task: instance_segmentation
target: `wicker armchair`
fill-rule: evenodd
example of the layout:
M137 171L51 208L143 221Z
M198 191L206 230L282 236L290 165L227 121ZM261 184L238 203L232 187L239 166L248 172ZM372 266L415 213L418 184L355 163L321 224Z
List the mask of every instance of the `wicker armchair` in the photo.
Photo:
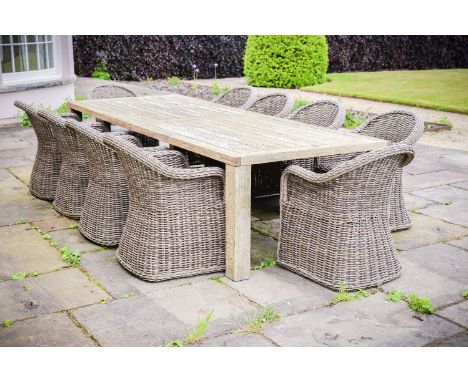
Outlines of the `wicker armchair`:
M29 185L31 193L35 196L40 199L51 201L54 199L62 160L56 139L52 129L44 120L37 115L39 109L33 106L20 101L15 101L14 105L24 111L28 117L35 132L37 139L38 145ZM72 118L76 118L75 114L62 114L63 117Z
M228 92L222 94L214 100L215 103L219 103L228 106L247 109L253 104L258 97L254 89L247 87L238 87L228 91Z
M294 103L294 99L287 94L279 93L273 93L258 98L247 110L273 116L281 117L285 117L289 115L292 111Z
M223 197L224 181L224 171L219 168L188 168L187 158L176 150L144 150L118 137L106 136L103 142L115 151L122 164L128 182L129 192L129 209L127 219L116 255L118 260L124 268L141 278L150 281L157 281L225 270L225 210Z
M424 123L422 119L414 113L406 111L391 111L377 116L356 129L354 133L362 134L384 139L394 143L403 143L409 145L414 145L424 132ZM395 231L410 228L412 223L405 204L402 188L402 169L398 170L393 184L391 196L390 222L391 230ZM354 158L359 153L352 153L350 154L342 154L318 158L318 167L323 171L327 171L344 161Z
M342 127L346 116L346 110L340 103L328 100L320 100L310 104L306 105L300 108L290 115L288 118L289 119L309 124L316 126L320 126L332 129L338 129ZM288 164L296 164L309 169L313 169L317 158L304 158L289 162Z
M80 217L88 183L89 175L89 165L83 149L80 142L74 133L65 127L66 120L57 115L45 110L40 110L37 115L47 124L52 128L60 153L62 159L53 207L57 212L68 217L76 219ZM99 130L103 127L99 124L87 125Z
M128 185L121 164L114 152L101 142L107 133L102 133L83 123L72 121L67 121L64 126L75 134L83 149L89 164L89 180L83 205L81 211L80 220L78 228L85 237L94 242L106 246L115 246L119 243L128 210ZM139 141L135 136L119 134L119 138L127 140L133 144L142 147Z
M97 86L90 90L88 94L88 99L111 99L116 98L137 97L137 94L126 86L117 84L106 84ZM128 130L120 127L114 126L111 131L120 132L125 132L130 134L138 138L141 143L146 147L158 146L159 141L153 138L134 132ZM110 131L112 126L106 122L97 120L95 120L101 123Z
M401 267L397 259L388 218L392 180L396 178L398 169L412 161L415 152L410 146L403 144L396 144L385 148L363 154L351 160L340 164L327 173L319 174L296 165L290 166L283 172L281 187L281 224L278 253L278 264L332 289L339 289L341 283L345 284L347 289L356 290L380 285L399 276Z

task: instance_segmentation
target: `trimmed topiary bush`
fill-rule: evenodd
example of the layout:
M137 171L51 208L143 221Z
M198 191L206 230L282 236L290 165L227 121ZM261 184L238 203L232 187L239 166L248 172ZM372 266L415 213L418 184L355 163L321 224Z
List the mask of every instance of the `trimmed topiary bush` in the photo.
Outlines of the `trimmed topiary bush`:
M248 37L244 59L244 73L249 79L249 84L255 86L285 88L296 88L323 83L325 81L328 65L328 50L325 36L319 35L274 35L266 36L259 35Z

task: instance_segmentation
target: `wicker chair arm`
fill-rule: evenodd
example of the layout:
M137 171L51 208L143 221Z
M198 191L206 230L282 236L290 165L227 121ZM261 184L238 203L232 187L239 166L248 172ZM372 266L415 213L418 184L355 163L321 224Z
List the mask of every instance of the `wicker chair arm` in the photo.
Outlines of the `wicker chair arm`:
M412 161L414 157L414 149L408 145L399 143L401 144L394 144L383 150L377 150L364 153L346 162L342 162L326 173L318 174L296 165L290 166L284 170L283 177L286 178L290 174L300 177L305 180L317 184L325 183L333 180L347 173L357 169L371 162L391 155L406 154L405 160L401 163L401 167L404 167Z
M78 115L74 113L68 112L64 113L60 113L60 116L64 118L75 119L73 120L80 121L80 119Z
M119 137L128 141L139 147L143 147L142 144L138 138L134 136L127 134L124 132L109 132L104 134L111 134L115 136L119 136Z
M167 165L158 159L154 154L160 150L147 150L135 147L129 143L117 137L106 135L103 140L104 144L119 152L120 151L124 151L129 155L142 163L152 170L159 173L164 176L175 179L196 179L214 177L219 177L224 183L224 170L217 167L191 168L175 168ZM172 151L174 150L161 150L160 152Z
M183 168L189 168L189 163L188 159L185 155L180 152L176 150L170 150L166 148L162 148L158 149L154 147L142 149L165 164L172 167Z

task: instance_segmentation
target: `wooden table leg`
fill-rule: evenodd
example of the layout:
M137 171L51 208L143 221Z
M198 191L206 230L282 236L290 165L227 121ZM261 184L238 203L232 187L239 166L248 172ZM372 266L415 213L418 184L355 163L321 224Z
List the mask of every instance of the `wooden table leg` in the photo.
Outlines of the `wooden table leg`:
M226 275L235 282L249 278L250 270L251 224L251 166L241 166L237 167L226 165L226 180L225 189L226 211Z

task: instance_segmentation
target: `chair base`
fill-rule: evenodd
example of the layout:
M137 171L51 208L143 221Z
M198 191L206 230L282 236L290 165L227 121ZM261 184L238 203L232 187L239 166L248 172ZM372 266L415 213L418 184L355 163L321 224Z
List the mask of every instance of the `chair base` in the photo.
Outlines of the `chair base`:
M329 289L336 291L340 289L341 283L331 283L305 270L294 267L282 262L283 261L278 260L277 263L280 266L294 273L304 277L313 281ZM360 290L374 287L378 287L397 278L401 275L402 268L398 261L399 266L394 273L389 275L386 277L376 280L372 282L356 284L349 284L344 281L347 291L356 291Z
M56 199L54 199L53 208L60 214L64 216L75 220L79 220L81 215L81 213L69 212L62 209L55 203Z
M101 240L98 238L94 237L85 231L81 226L82 225L78 225L78 229L81 234L87 239L92 242L98 245L108 247L114 247L118 246L119 242L120 241L105 241Z
M190 277L200 275L214 273L218 272L225 271L225 266L214 266L205 268L202 270L186 270L179 272L172 273L171 275L156 275L150 276L146 273L140 272L134 269L131 265L126 263L124 259L119 256L119 250L116 251L116 257L121 266L129 272L134 275L143 280L151 282L157 282L180 278Z
M37 198L45 201L49 201L49 202L54 200L54 197L47 196L33 190L33 188L29 187L29 189L32 195Z

